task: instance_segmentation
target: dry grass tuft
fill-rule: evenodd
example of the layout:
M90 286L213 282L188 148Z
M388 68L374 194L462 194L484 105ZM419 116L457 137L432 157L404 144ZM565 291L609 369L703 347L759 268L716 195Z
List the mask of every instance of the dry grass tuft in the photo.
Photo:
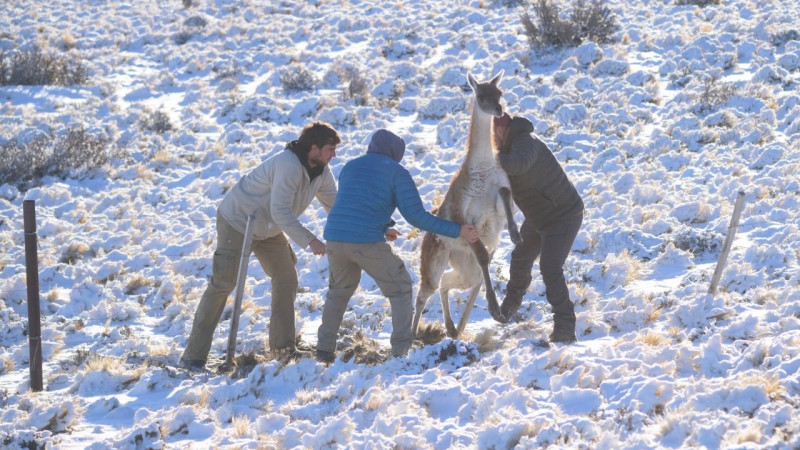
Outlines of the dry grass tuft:
M444 326L440 323L421 323L417 333L416 340L420 341L424 345L432 345L441 342L446 336L446 332Z
M148 354L151 358L164 357L169 355L171 351L170 346L162 343L158 343L151 345L148 344Z
M637 336L636 341L653 347L660 346L664 345L667 341L665 337L657 333L650 331L646 332Z
M357 331L350 336L344 337L341 342L342 356L343 361L349 361L353 358L356 363L362 364L375 365L385 362L390 357L390 352L386 349L382 348L378 342L372 339L367 338L362 331Z
M208 402L211 392L210 388L206 388L208 387L202 389L200 393L200 397L198 401L198 405L204 407L208 406Z
M784 387L780 384L780 378L775 374L770 374L759 377L764 388L766 393L771 400L775 400L784 395L786 391Z
M386 399L381 390L376 387L372 387L364 396L363 405L364 409L370 411L374 411L381 407L386 401Z
M748 428L738 431L736 438L736 444L742 445L748 443L758 444L762 442L764 435L763 429L761 429L757 423L752 423Z
M556 368L558 374L564 373L575 365L575 356L567 352L554 352L550 354L550 359L548 363L545 368L546 369Z
M62 263L71 265L87 256L93 257L94 253L87 244L80 242L74 242L69 244L67 248L63 250L59 262Z
M250 432L251 422L249 418L244 415L239 416L234 416L231 421L235 437L244 437L249 436Z
M3 357L3 367L1 371L0 369L0 373L8 373L13 371L15 366L14 363L13 359L12 359L8 357Z
M129 280L126 286L125 291L125 295L132 295L136 294L139 289L153 286L153 280L149 278L138 275Z
M251 299L247 299L242 302L241 309L242 312L250 310L254 316L258 316L263 314L267 310L267 306L257 304Z
M122 367L121 362L118 358L104 355L93 354L86 359L83 368L83 373L87 373L101 371L111 374L117 374L121 373L120 367Z
M478 346L479 353L484 353L493 351L497 350L502 347L502 342L498 339L496 339L497 331L493 328L488 328L483 330L475 336L474 341Z

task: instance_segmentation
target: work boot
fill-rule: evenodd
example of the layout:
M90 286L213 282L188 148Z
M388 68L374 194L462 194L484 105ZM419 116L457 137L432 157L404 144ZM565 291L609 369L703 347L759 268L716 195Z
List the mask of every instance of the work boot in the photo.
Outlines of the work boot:
M566 315L554 314L554 322L553 331L549 336L550 343L572 343L577 341L576 334L575 335L576 319L574 313L571 315Z
M295 347L288 347L283 349L273 350L273 354L274 358L280 361L285 364L287 364L290 362L294 362L300 359L313 356L310 351L301 350Z
M202 360L192 359L186 360L180 357L180 365L185 369L191 372L197 373L205 371L206 361Z
M326 351L317 349L316 352L316 359L317 361L326 365L330 364L334 362L336 358L335 352Z
M522 301L522 294L518 294L512 291L508 291L501 305L501 313L505 319L505 323L508 323L516 313L521 305Z

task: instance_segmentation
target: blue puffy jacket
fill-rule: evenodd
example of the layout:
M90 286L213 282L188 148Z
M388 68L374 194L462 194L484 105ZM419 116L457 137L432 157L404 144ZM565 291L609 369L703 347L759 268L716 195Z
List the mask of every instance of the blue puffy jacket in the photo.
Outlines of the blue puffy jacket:
M406 146L402 139L386 130L378 130L372 137L367 154L347 162L340 173L338 194L335 203L328 216L324 232L324 239L328 241L359 243L381 242L385 240L384 233L393 223L391 216L397 208L407 222L419 229L454 238L459 236L460 225L434 216L425 210L414 182L409 172L399 162L402 158Z

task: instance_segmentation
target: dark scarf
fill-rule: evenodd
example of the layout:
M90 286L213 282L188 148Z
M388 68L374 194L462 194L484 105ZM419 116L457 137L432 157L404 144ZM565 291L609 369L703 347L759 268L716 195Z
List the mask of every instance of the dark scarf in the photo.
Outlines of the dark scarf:
M293 152L296 155L307 172L311 181L322 174L324 170L324 165L320 165L312 168L309 164L308 159L309 148L302 149L298 140L287 142L286 148Z

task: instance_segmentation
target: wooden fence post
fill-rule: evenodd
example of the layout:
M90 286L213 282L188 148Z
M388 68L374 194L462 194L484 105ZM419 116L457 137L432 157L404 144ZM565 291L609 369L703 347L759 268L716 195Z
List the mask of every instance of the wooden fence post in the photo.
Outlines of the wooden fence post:
M23 203L23 211L25 242L27 298L28 306L29 365L30 371L30 388L36 392L42 391L43 387L40 307L38 269L38 259L35 208L35 201L26 199Z
M735 202L733 214L728 229L726 239L709 288L709 293L713 295L716 293L721 276L723 270L734 239L743 207L745 198L745 194L743 191L739 191L737 198Z

